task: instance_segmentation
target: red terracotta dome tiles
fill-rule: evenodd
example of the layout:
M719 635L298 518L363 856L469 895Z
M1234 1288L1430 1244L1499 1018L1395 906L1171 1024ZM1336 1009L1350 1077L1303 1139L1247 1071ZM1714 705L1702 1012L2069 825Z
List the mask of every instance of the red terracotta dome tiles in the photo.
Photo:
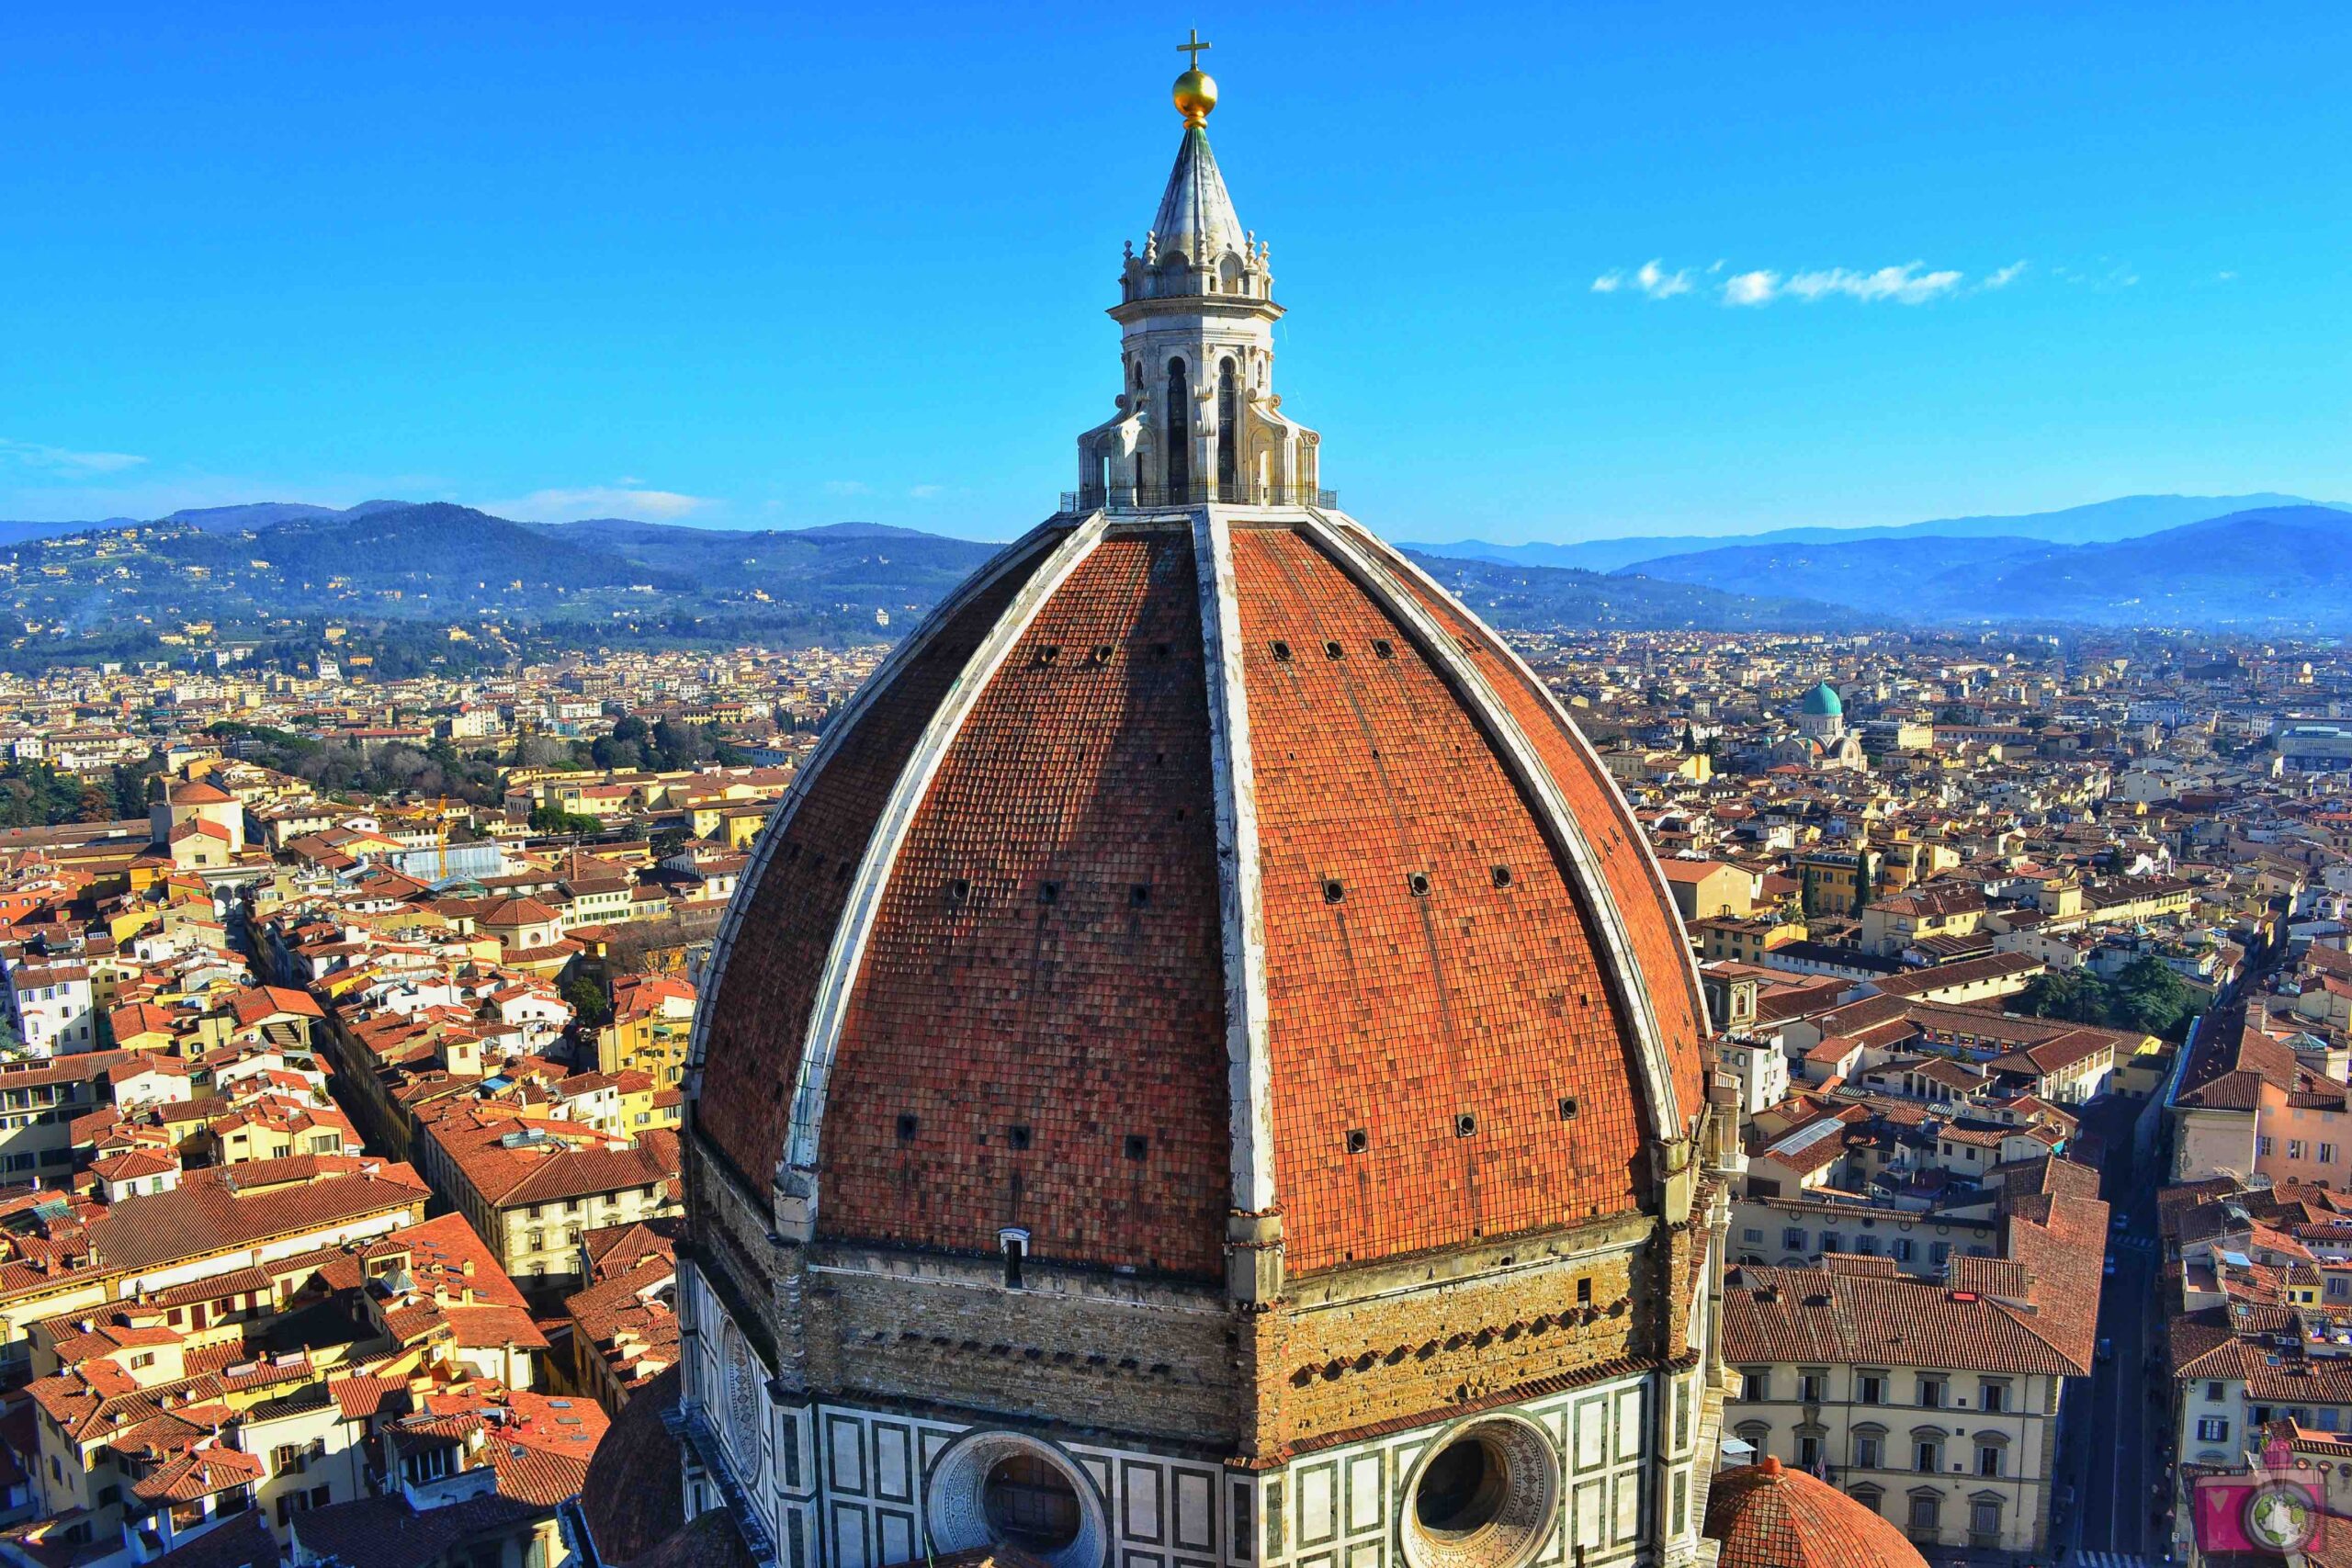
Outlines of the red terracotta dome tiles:
M1194 568L1189 536L1115 536L1100 545L1040 611L969 714L910 828L876 916L833 1066L820 1145L820 1230L831 1235L992 1252L1001 1225L1028 1228L1036 1258L1218 1277L1229 1167L1222 954L1207 714Z
M1704 1071L1701 1043L1707 1032L1703 1005L1695 993L1687 943L1669 894L1647 863L1643 837L1614 784L1577 742L1546 698L1531 690L1524 676L1493 634L1400 567L1397 573L1424 605L1450 631L1514 716L1564 795L1601 866L1609 893L1622 912L1635 963L1644 979L1669 1055L1679 1109L1685 1122L1704 1105ZM1372 547L1394 558L1376 540Z
M1777 1459L1769 1457L1758 1464L1720 1472L1712 1479L1703 1533L1722 1545L1717 1568L1927 1568L1922 1555L1894 1525L1863 1504L1809 1474L1785 1469Z
M1603 982L1595 941L1531 809L1475 720L1399 627L1306 539L1288 530L1237 530L1233 555L1255 775L1264 906L1276 1190L1284 1213L1287 1262L1295 1272L1498 1236L1634 1207L1643 1116L1628 1088L1637 1073ZM1367 1146L1351 1154L1347 1135L1360 1129Z
M797 1066L814 998L854 873L894 782L963 665L1045 558L1045 546L1032 546L1031 555L975 592L867 704L830 760L796 786L800 795L789 822L736 926L723 976L723 1006L713 997L695 1124L754 1192L766 1192L784 1149Z

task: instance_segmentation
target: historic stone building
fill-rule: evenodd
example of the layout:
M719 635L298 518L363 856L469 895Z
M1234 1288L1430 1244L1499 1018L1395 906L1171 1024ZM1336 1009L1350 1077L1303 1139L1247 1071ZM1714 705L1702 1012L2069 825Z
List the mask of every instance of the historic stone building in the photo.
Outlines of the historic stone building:
M751 1557L791 1568L868 1568L1012 1548L1056 1568L1510 1568L1697 1562L1722 1415L1717 1328L1731 1105L1711 1106L1696 975L1668 888L1617 789L1556 703L1492 631L1318 491L1317 445L1273 397L1267 248L1240 228L1203 130L1215 86L1195 69L1176 85L1186 129L1156 227L1121 281L1118 418L1081 437L1080 485L1065 507L978 572L894 653L833 728L760 841L720 933L692 1053L686 1161L691 1233L678 1277L686 1517L725 1507Z

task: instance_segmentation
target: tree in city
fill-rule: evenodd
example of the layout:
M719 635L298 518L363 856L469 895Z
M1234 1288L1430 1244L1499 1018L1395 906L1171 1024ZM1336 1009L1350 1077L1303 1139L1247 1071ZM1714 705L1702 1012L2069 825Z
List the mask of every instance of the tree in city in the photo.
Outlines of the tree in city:
M573 1008L578 1022L591 1027L600 1025L609 1018L612 1010L609 998L601 986L582 975L563 983L561 996Z
M2205 1004L2197 991L2176 971L2153 953L2132 960L2109 986L2109 1025L2155 1035L2177 1038Z
M550 806L540 806L532 811L528 819L530 828L536 832L548 835L582 837L595 835L602 830L602 823L594 817L568 811Z
M2109 1010L2107 985L2087 969L2078 968L2061 971L2048 971L2033 976L2018 997L2016 1010L2029 1016L2094 1024L2105 1024Z

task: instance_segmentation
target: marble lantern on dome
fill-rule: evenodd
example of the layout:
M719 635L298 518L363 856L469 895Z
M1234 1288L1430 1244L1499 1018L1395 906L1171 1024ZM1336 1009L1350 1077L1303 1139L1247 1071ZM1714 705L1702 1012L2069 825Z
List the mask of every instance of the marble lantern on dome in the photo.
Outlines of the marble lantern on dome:
M1208 141L1204 121L1215 103L1215 84L1194 70L1178 89L1187 119L1175 164L1142 250L1128 244L1121 276L1121 300L1109 313L1122 325L1122 381L1113 419L1079 437L1080 476L1072 509L1135 509L1217 502L1239 504L1329 504L1318 488L1317 434L1286 417L1272 389L1272 327L1284 312L1273 300L1269 245L1242 227Z

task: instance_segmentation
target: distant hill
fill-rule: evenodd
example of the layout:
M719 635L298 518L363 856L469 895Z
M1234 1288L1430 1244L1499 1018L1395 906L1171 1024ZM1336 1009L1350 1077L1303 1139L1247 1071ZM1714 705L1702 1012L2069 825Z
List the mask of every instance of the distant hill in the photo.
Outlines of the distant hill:
M563 525L524 524L452 503L379 502L342 510L272 502L98 528L56 539L0 544L0 557L17 567L10 586L26 632L0 643L0 664L20 669L46 659L150 657L164 636L203 622L220 638L303 642L327 621L413 626L458 627L472 645L529 644L545 649L620 644L689 646L841 644L892 636L916 621L999 547L863 523L792 531L731 532L614 519Z
M1697 552L1647 559L1622 569L1621 574L1687 582L1731 592L1760 591L1855 605L1886 602L1889 583L1921 581L1958 569L1976 567L2018 556L2041 556L2055 547L2046 542L2022 537L1955 538L1895 536L1849 542L1736 543Z
M1408 552L1481 617L1505 629L1608 626L1638 629L1852 631L1886 625L1891 618L1849 607L1794 598L1764 598L1698 585L1625 575L1450 558L1415 549Z
M113 529L136 525L140 520L123 517L100 520L60 522L0 521L0 547L100 530Z
M2057 511L2013 515L1954 517L1905 525L1853 528L1799 526L1747 535L1629 536L1561 544L1496 545L1478 540L1408 546L1458 557L1609 571L1639 563L1743 547L1856 543L1867 540L1932 536L1965 539L2022 538L2055 543L2089 543L2135 537L2233 513L2281 506L2324 504L2352 510L2352 503L2312 502L2304 498L2273 493L2210 497L2155 495L2131 496Z
M2025 621L2255 629L2352 630L2352 512L2312 503L2247 509L2137 537L2073 545L1997 536L1970 539L1894 537L1838 544L1740 545L1645 561L1623 572L1709 587L1791 592L1905 621L1947 624Z
M2186 626L2253 631L2299 629L2335 632L2352 630L2352 513L2302 504L2253 509L2136 538L2046 550L1956 569L1925 584L1926 611L1953 620L1978 617L2119 625Z

